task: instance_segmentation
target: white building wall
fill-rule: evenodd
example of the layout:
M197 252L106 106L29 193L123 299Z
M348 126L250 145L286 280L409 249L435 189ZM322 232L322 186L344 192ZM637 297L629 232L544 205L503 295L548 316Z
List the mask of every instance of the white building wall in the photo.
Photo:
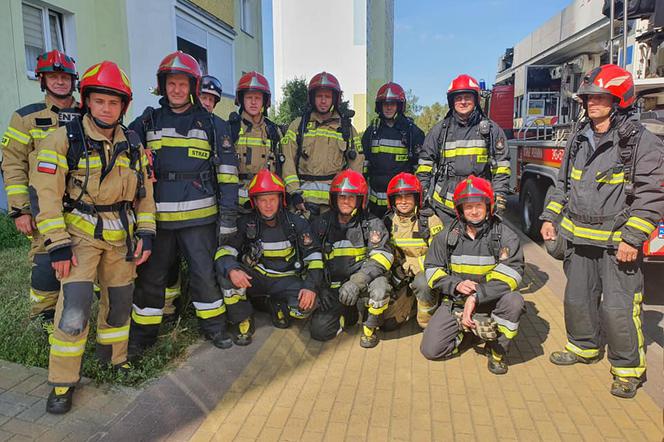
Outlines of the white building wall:
M282 98L281 88L286 82L298 77L308 80L317 73L324 70L331 73L337 77L344 91L345 98L349 100L353 108L353 95L366 93L367 64L366 59L366 0L339 0L332 2L328 0L273 0L273 9L275 96L277 104Z

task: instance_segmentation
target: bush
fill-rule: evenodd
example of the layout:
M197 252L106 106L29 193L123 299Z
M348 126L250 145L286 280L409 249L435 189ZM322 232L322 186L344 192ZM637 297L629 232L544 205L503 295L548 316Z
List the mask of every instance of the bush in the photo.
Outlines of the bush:
M11 248L3 247L0 251L0 293L0 358L23 365L47 368L49 352L47 334L41 319L29 320L28 315L30 308L29 296L30 264L27 258L29 247L26 241L19 236L16 247ZM169 367L171 363L184 355L187 347L198 339L197 325L195 314L189 309L185 310L180 320L173 324L162 326L162 335L154 348L150 349L128 375L119 375L107 365L95 358L96 303L91 315L89 336L83 360L82 374L99 383L113 383L130 386L135 386L158 376ZM0 228L0 234L5 234L6 221Z

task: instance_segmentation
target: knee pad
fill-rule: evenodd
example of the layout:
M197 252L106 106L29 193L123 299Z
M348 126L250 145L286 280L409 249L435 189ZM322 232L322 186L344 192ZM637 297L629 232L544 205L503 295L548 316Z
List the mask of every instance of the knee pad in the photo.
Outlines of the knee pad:
M129 319L132 307L133 289L133 284L120 287L108 287L109 307L109 312L106 320L109 325L113 327L119 327L124 325Z
M63 308L61 317L58 326L61 331L70 336L76 336L82 333L88 323L91 312L91 308L93 300L93 286L92 282L71 282L63 285Z
M33 258L33 266L31 274L31 288L42 291L60 291L60 283L56 277L48 254L36 254Z

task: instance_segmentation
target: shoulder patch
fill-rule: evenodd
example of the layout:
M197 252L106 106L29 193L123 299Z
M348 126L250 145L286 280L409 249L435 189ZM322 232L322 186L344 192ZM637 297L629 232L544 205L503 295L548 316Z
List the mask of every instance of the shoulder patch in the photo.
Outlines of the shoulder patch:
M9 138L7 136L3 136L1 141L0 144L0 145L5 146L7 146L9 143Z
M46 107L45 103L34 103L25 106L17 110L16 113L22 117L24 117L33 113L41 111L45 109L46 109Z

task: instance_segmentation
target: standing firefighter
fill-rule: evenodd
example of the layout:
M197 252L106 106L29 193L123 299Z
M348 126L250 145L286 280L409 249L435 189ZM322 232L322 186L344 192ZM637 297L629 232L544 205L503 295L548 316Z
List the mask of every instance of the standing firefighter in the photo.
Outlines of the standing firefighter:
M423 190L417 177L409 173L401 172L391 179L387 187L388 209L390 210L384 220L390 234L391 241L395 254L395 265L392 269L392 278L396 296L395 304L408 305L402 309L409 316L413 299L408 291L411 286L417 299L418 308L417 313L417 320L420 327L426 328L431 316L437 305L427 281L424 271L424 263L425 257L432 240L443 228L442 222L433 212L431 208L423 208Z
M249 186L249 196L253 211L239 218L238 233L233 240L219 249L216 254L216 263L219 274L231 280L234 288L224 291L228 312L229 322L236 325L233 329L233 341L240 346L250 344L253 331L251 319L252 308L246 296L258 306L263 305L271 312L273 326L286 329L290 324L290 318L303 319L308 317L315 306L317 293L322 281L323 262L318 242L312 233L308 222L303 218L288 211L286 207L286 191L282 180L267 169L262 169L252 180Z
M233 113L229 118L232 136L239 159L239 177L240 181L239 198L240 207L246 212L251 211L248 195L248 186L252 179L261 169L266 168L280 176L283 162L283 156L280 151L280 135L278 126L267 118L267 112L271 102L271 93L268 81L263 75L252 71L242 76L237 84L235 105L239 106L239 114Z
M220 81L216 77L209 75L201 76L199 98L203 107L211 113L214 112L216 105L220 102L222 95L222 86Z
M17 229L22 233L32 237L30 256L32 267L30 295L31 305L31 317L41 314L46 320L52 320L60 286L51 266L49 258L33 219L28 189L29 181L30 161L34 161L33 156L48 134L80 115L72 95L78 75L73 59L61 52L54 50L38 56L35 73L45 94L45 101L28 105L19 109L12 115L10 123L2 139L3 159L2 168L8 201L9 215L14 221Z
M341 331L355 324L359 318L357 305L360 300L366 317L360 342L361 346L367 348L375 347L378 343L377 328L382 325L390 301L391 289L387 276L394 260L389 245L389 236L384 224L366 210L368 193L368 187L364 177L359 173L348 169L338 174L331 182L329 204L331 210L314 220L312 228L321 240L325 264L326 280L320 295L320 307L312 314L311 329L312 338L323 341L332 339Z
M589 119L581 123L576 132L570 136L556 186L541 217L544 221L541 232L545 240L554 239L559 232L569 244L564 261L564 269L568 280L565 292L564 306L567 342L564 350L554 352L549 359L555 364L595 363L602 358L604 336L608 345L608 357L614 379L610 393L623 398L633 398L645 372L646 366L641 307L643 285L642 262L642 245L664 214L664 194L661 187L664 180L664 145L659 139L630 118L635 100L634 84L630 73L614 65L605 65L588 72L578 91Z
M450 110L443 120L435 125L427 135L420 153L416 173L427 193L427 204L431 205L446 225L455 218L455 208L453 200L453 192L457 184L471 174L491 181L496 197L496 208L499 214L505 209L506 202L505 197L509 190L510 164L509 152L505 135L498 125L486 117L480 108L480 89L476 80L467 75L460 75L451 82L447 92L447 98Z
M283 148L285 159L283 174L292 205L302 213L310 213L315 216L326 210L329 199L330 184L335 175L348 167L361 173L364 160L360 138L351 123L351 115L342 115L340 109L342 93L338 80L331 73L321 72L311 79L308 86L309 108L302 117L297 118L291 123L283 140Z
M494 214L494 194L489 181L471 175L457 185L453 197L458 219L447 226L433 241L424 264L429 287L442 295L442 304L438 308L424 331L421 347L422 354L428 359L447 358L459 353L461 343L472 338L467 332L471 332L486 342L485 349L488 359L488 370L495 374L506 374L508 367L504 359L512 340L517 335L520 316L525 311L523 298L516 290L521 281L524 270L524 259L518 236Z
M120 371L128 370L127 347L133 288L136 267L148 259L155 230L155 206L147 169L148 161L138 136L119 124L133 96L128 79L115 63L104 61L89 68L82 77L80 88L84 117L71 122L48 137L48 142L40 145L36 158L31 185L35 189L38 201L33 210L54 270L62 283L62 290L57 302L50 352L48 382L55 387L47 399L46 410L50 413L67 413L71 407L74 387L80 379L81 360L85 348L93 299L93 283L98 280L102 288L97 323L97 353L102 361L110 362ZM135 244L134 235L140 239Z
M152 153L154 170L157 230L153 258L139 270L134 297L130 343L130 356L137 355L156 341L163 314L164 296L168 275L179 250L187 261L190 275L190 291L202 334L218 348L228 348L233 344L225 331L225 308L222 295L216 281L213 259L219 236L231 236L236 233L237 177L237 164L228 124L202 107L197 97L200 70L197 62L188 54L178 51L164 57L157 71L158 91L162 96L159 109L148 108L131 124Z
M381 217L385 214L388 204L386 192L390 179L400 172L413 173L418 159L418 154L424 140L424 133L411 119L405 115L406 101L405 92L400 85L391 82L385 84L378 90L375 102L375 110L378 116L365 131L362 138L363 151L365 155L366 171L367 180L369 185L369 209L374 215Z

